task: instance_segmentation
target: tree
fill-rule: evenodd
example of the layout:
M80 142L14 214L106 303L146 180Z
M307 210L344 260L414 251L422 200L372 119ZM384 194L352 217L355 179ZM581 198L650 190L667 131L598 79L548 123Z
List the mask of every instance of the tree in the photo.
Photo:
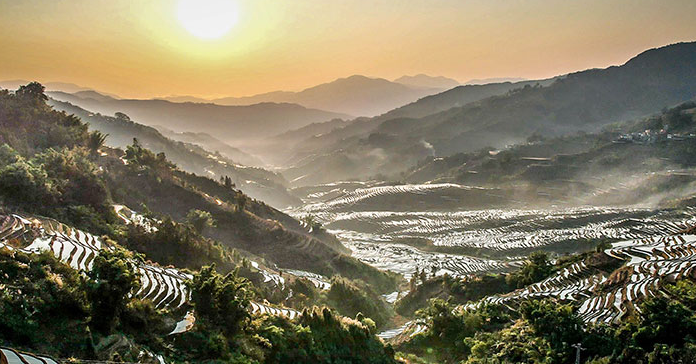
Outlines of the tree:
M132 167L141 170L151 170L160 178L170 174L175 165L167 160L165 154L162 152L155 155L152 151L141 146L137 138L133 138L133 145L127 146L124 158Z
M101 133L100 131L92 131L89 135L87 142L87 146L90 151L92 155L96 155L99 151L100 148L104 145L105 141L108 136L108 134Z
M140 285L139 274L134 263L134 256L129 252L120 248L112 250L105 249L94 259L92 268L88 275L89 279L88 286L88 294L92 304L91 325L97 330L107 335L118 321L120 315L124 311L129 300L129 294L137 290Z
M215 265L210 265L202 268L189 283L192 301L198 317L211 327L216 328L231 336L235 335L243 328L250 316L248 308L252 295L250 283L244 278L238 276L238 268L224 277L215 271Z
M664 297L658 296L646 300L641 306L642 314L641 313L642 320L637 330L633 335L633 340L636 345L649 352L656 343L679 346L683 345L685 341L690 341L694 340L694 332L696 332L696 319L691 311L679 301L670 300Z
M31 101L39 103L44 103L49 98L44 94L45 88L42 84L36 82L32 82L30 83L19 87L15 94L19 97L24 100Z
M519 271L509 274L506 279L507 283L512 286L517 288L521 288L533 283L537 282L549 276L553 271L553 267L550 261L547 253L539 251L538 252L534 252L529 255L529 259Z
M570 345L583 341L583 322L575 315L571 306L558 304L550 300L531 300L523 303L520 307L520 311L523 317L529 324L537 335L543 337L550 345L557 354L559 358L570 358L575 351Z
M28 210L33 210L43 205L53 206L57 201L58 192L54 186L48 182L48 176L45 169L27 161L23 157L18 157L16 161L0 168L0 198L4 203L19 206L24 206Z
M208 227L215 227L216 223L212 216L209 212L196 209L191 209L187 214L186 219L187 223L191 225L194 229L194 230L200 234Z
M246 196L244 194L240 193L238 193L236 197L237 207L237 211L240 212L244 211L246 206L247 200Z
M319 231L322 227L322 226L321 222L317 220L315 216L311 215L307 215L302 218L302 221L314 232L315 232Z
M116 112L114 115L116 118L122 120L127 121L131 121L131 119L129 116L122 112Z
M232 179L228 176L225 176L222 178L224 186L228 188L234 188L236 187L234 183L232 183Z

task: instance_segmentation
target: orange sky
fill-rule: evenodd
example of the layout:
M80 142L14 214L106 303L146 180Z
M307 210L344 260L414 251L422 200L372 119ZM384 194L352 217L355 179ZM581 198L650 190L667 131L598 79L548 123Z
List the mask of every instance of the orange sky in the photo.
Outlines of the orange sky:
M696 0L318 0L233 0L239 9L237 24L230 33L216 40L200 40L182 27L176 16L177 0L0 0L0 80L20 79L70 82L127 97L148 97L169 95L238 96L276 90L296 90L355 74L392 79L405 74L425 73L450 77L463 81L473 78L502 77L542 78L583 69L622 63L642 50L679 41L696 40Z

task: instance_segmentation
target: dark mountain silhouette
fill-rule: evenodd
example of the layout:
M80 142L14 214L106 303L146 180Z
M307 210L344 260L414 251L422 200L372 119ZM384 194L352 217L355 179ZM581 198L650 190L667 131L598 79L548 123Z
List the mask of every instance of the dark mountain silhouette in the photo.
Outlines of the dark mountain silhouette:
M378 172L372 169L361 171L360 164L343 164L351 158L333 153L335 146L374 131L384 121L400 118L419 118L490 97L496 95L502 95L510 91L529 85L549 85L554 79L547 80L529 81L518 83L506 83L482 85L473 85L459 86L435 95L428 96L407 105L400 107L374 118L359 118L340 128L333 128L330 132L306 134L305 140L295 140L293 145L294 153L284 153L280 155L271 153L262 155L267 161L280 165L291 165L288 177L292 180L305 174L303 164L321 174L323 169L311 165L315 160L319 164L326 163L344 167L330 176L321 176L322 180L333 177L342 178L349 178L355 175L371 175ZM266 148L257 152L274 151L278 148ZM419 151L424 144L419 142L419 147L412 150ZM398 168L402 168L401 163L392 165ZM426 151L428 156L433 151ZM330 161L334 158L339 158L335 161ZM375 155L384 155L379 152ZM300 175L295 175L294 170ZM418 151L416 155L421 155Z
M594 131L609 123L644 116L696 96L696 42L676 44L643 52L622 66L583 71L559 77L549 86L527 84L521 88L422 117L400 116L396 111L378 118L352 124L347 127L309 141L295 154L297 163L285 175L291 182L301 176L306 183L333 178L369 177L377 173L394 174L428 156L446 156L461 152L473 151L487 146L498 147L525 141L530 135L556 136L581 131ZM312 160L316 163L338 169L316 170ZM359 167L351 168L351 164L344 161L358 163ZM316 179L304 172L311 169Z

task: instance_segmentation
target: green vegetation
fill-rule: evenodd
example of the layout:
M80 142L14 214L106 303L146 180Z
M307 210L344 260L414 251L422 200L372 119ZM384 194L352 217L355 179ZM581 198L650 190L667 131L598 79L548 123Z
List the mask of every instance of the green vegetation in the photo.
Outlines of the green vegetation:
M390 308L371 287L359 281L350 281L346 279L334 277L331 281L331 287L327 295L328 302L331 307L335 307L339 314L349 317L356 317L359 313L373 320L381 328L393 314Z
M163 311L156 312L151 303L132 298L128 295L139 283L129 260L132 256L123 250L105 251L95 259L93 269L85 276L54 258L52 254L28 255L18 252L12 253L6 250L0 250L0 284L3 288L0 296L0 344L46 353L64 358L69 357L136 360L140 348L162 350L162 335L166 334L165 318L171 317L172 313ZM118 355L112 357L112 352L99 350L102 344L110 340L113 335L121 336L128 344Z
M132 254L122 249L118 249L113 251L105 250L96 257L93 263L93 267L88 276L90 280L86 288L89 297L92 303L91 322L94 328L103 333L109 333L116 325L118 319L126 309L128 302L128 296L130 292L137 290L140 285L139 274L131 261L133 260Z
M104 142L110 147L125 149L132 144L132 139L136 137L141 146L150 150L156 154L165 153L168 160L176 164L182 170L204 176L213 176L217 179L227 177L229 184L242 189L251 196L276 206L282 207L299 204L299 200L291 195L286 189L287 181L279 174L259 168L253 168L237 165L248 158L239 159L224 157L225 151L231 148L220 141L218 145L205 145L195 139L189 143L176 141L176 137L182 134L169 133L169 138L155 128L137 123L138 120L132 120L124 114L118 113L113 117L91 112L68 103L50 100L50 104L55 108L76 115L89 125L89 129L109 136ZM240 150L235 156L240 155Z
M520 270L511 274L506 277L506 283L513 288L521 288L533 283L537 282L545 278L549 277L554 270L547 254L543 252L533 252L525 262Z
M396 312L405 317L411 317L419 309L428 305L428 301L432 299L449 300L454 304L462 304L471 301L475 301L489 295L504 293L514 290L506 282L506 275L502 274L483 274L485 275L471 276L460 279L446 275L434 277L423 281L421 277L412 279L412 289L408 294L397 301L395 305Z
M59 262L49 253L33 256L18 253L12 254L4 250L0 250L0 305L0 342L34 348L46 352L75 355L86 354L89 330L87 325L90 308L84 278L71 268Z
M259 340L267 345L266 363L373 363L378 364L397 363L394 359L394 352L390 346L384 346L374 335L374 324L369 319L360 317L356 320L340 318L329 310L325 309L304 312L297 324L279 319L275 317L263 317L253 324L260 326Z
M153 229L149 230L138 224L129 224L124 232L122 241L124 246L134 251L145 254L149 259L165 266L172 265L180 268L199 269L203 266L214 263L223 271L231 271L241 259L235 256L235 251L221 245L217 242L200 236L194 228L187 224L178 224L168 217L166 217L159 221L153 222Z
M617 327L603 325L585 326L574 313L575 307L550 300L532 300L525 302L515 312L499 306L485 305L474 311L456 310L450 302L437 299L432 300L427 308L419 312L429 326L427 331L400 345L399 350L416 355L427 362L450 363L568 363L574 360L576 349L572 346L579 343L584 349L582 353L583 363L663 363L692 362L696 357L696 313L693 308L696 283L690 280L683 280L664 288L666 293L646 300L640 305L641 312Z
M402 176L408 182L422 182L431 180L450 181L465 184L501 188L506 191L515 191L515 198L539 204L578 200L598 204L633 204L680 198L685 187L691 187L696 180L691 173L678 173L683 169L695 168L696 150L693 143L696 133L696 102L690 101L663 110L655 115L620 123L606 124L603 129L590 133L581 132L561 136L540 138L536 136L529 142L523 142L500 151L485 148L477 152L460 153L443 158L427 158ZM612 187L616 188L610 193L592 194ZM631 180L631 188L622 185ZM644 176L636 180L635 175Z
M359 314L356 320L341 318L328 309L308 309L294 322L281 317L264 316L252 318L247 308L254 294L251 283L234 271L225 275L218 274L214 267L203 267L190 282L192 297L191 304L196 313L197 321L192 331L172 337L165 336L175 320L183 315L182 311L155 310L151 302L132 298L127 293L137 288L139 283L131 262L134 257L124 250L118 249L112 252L105 250L95 261L93 269L84 277L49 254L29 255L0 250L0 335L0 345L50 354L60 358L77 357L88 359L138 361L141 349L157 353L174 362L305 363L368 363L395 363L392 350L384 345L375 337L376 327L373 321Z
M193 330L173 338L178 360L219 362L256 363L395 363L391 347L385 347L375 336L375 323L359 314L356 320L341 318L327 308L321 309L306 309L295 322L281 317L266 315L251 319L247 308L250 296L249 283L234 272L222 276L208 266L195 275L191 285L193 293L193 303L199 318Z
M154 153L135 139L124 151L104 147L105 135L90 131L78 118L48 108L42 86L35 82L13 93L0 90L0 210L48 217L99 236L108 248L95 258L91 271L80 274L49 254L29 255L0 250L0 345L63 357L120 361L141 361L140 352L162 354L168 361L263 363L303 362L310 363L357 362L394 363L392 350L375 337L376 323L366 315L374 315L380 323L386 322L392 313L381 302L378 292L395 289L398 276L383 273L342 253L347 250L335 238L322 230L310 234L294 219L235 190L231 180L222 183L180 171L161 153ZM251 318L248 308L251 298L283 304L290 291L264 282L264 278L241 254L241 248L264 255L258 261L282 264L335 277L335 290L319 294L309 286L302 306L308 310L293 323L283 318ZM190 285L192 302L178 310L156 309L151 301L133 298L141 282L135 266L145 259L196 271ZM123 222L114 211L114 203L140 208L149 222ZM176 336L166 336L189 308L196 312L197 322L192 331ZM334 306L357 320L342 318L328 308L308 309L315 304ZM351 282L336 275L345 272ZM121 121L128 122L126 115L118 116Z
M189 211L186 217L187 222L192 226L197 233L202 234L204 229L208 227L215 227L215 222L210 213L206 211L196 210L198 209L194 209Z
M548 253L539 251L531 254L520 269L509 273L474 275L463 278L455 278L448 275L434 276L429 279L424 271L414 275L410 281L411 288L408 294L396 302L395 309L399 314L408 317L412 316L418 308L427 306L427 302L431 299L449 300L452 304L462 304L472 301L476 301L486 296L508 292L545 279L558 270L573 262L566 259L560 259L556 265L551 264ZM587 257L586 253L573 258L579 260Z
M179 170L163 153L157 153L145 148L137 138L124 151L98 146L104 135L89 132L86 125L77 118L54 110L48 106L40 84L32 83L14 93L4 90L0 91L0 203L12 211L20 211L47 216L97 235L106 235L113 240L147 254L147 258L166 264L176 263L195 269L209 263L218 263L219 268L231 269L227 256L233 253L230 248L247 251L267 258L280 266L312 271L329 276L341 274L351 279L361 279L381 290L394 289L396 279L343 254L348 252L334 237L322 231L311 234L294 219L231 188L212 179L193 175ZM146 234L124 226L112 209L113 202L132 207L145 206L166 225L160 234ZM191 224L192 232L175 222ZM94 147L102 150L102 155L94 156ZM129 122L127 117L119 116L119 123ZM164 251L170 247L178 247L167 255ZM193 254L182 257L174 252ZM182 263L183 258L190 260L189 264ZM214 242L224 242L224 248ZM161 248L148 243L159 243ZM145 243L138 242L145 236ZM305 247L299 252L298 245Z
M55 218L80 228L99 234L111 234L116 217L110 204L110 194L103 180L103 174L92 160L87 148L90 137L86 127L75 117L55 112L45 105L45 97L40 84L29 84L13 95L4 90L0 92L0 165L0 203L8 207Z

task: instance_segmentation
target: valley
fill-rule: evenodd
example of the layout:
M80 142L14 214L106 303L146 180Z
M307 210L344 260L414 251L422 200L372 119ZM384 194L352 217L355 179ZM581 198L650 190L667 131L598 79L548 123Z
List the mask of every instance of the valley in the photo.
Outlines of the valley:
M472 190L464 186L452 185L408 185L369 187L369 183L336 183L336 184L302 188L304 206L286 211L297 218L312 216L329 232L337 236L355 257L380 269L398 272L409 279L417 270L455 276L513 270L521 264L522 259L534 251L542 251L562 255L593 249L600 242L646 238L665 233L676 233L696 223L696 217L693 210L643 207L610 207L592 206L576 207L546 206L531 210L519 209L520 202L512 202L504 208L479 209L476 205L466 208L470 200L487 199L490 191L483 189L473 189L478 196L452 196L449 188ZM459 209L445 207L455 200ZM487 200L484 205L492 206Z
M313 54L320 66L293 60L302 52L354 41L353 35L327 39L320 45L283 35L283 15L267 13L271 25L251 43L217 48L216 37L237 36L250 28L244 20L236 34L231 20L254 6L235 8L236 2L180 1L175 15L194 42L180 47L165 41L170 52L195 49L188 57L165 57L134 79L130 73L137 63L104 62L97 78L90 67L75 67L84 75L60 74L67 82L50 80L50 66L31 74L51 82L23 81L23 72L0 82L0 363L236 363L476 364L533 363L652 364L696 361L696 41L675 41L612 53L612 58L559 68L552 65L553 47L540 72L521 63L484 73L478 60L493 61L490 50L473 50L465 56L452 46L449 66L467 70L467 82L429 72L430 50L397 59L370 59L368 68L360 58L378 49L385 57L400 48L394 21L382 25L393 39L362 43L358 52ZM269 57L250 58L281 38L288 40ZM181 70L156 83L148 77L171 67ZM130 35L145 42L159 31L154 28ZM409 43L435 39L413 31ZM162 50L153 46L142 54L142 61ZM344 62L362 71L345 74ZM294 19L297 29L312 16ZM365 19L353 19L356 33ZM335 15L356 5L344 4ZM458 21L435 23L446 28Z

